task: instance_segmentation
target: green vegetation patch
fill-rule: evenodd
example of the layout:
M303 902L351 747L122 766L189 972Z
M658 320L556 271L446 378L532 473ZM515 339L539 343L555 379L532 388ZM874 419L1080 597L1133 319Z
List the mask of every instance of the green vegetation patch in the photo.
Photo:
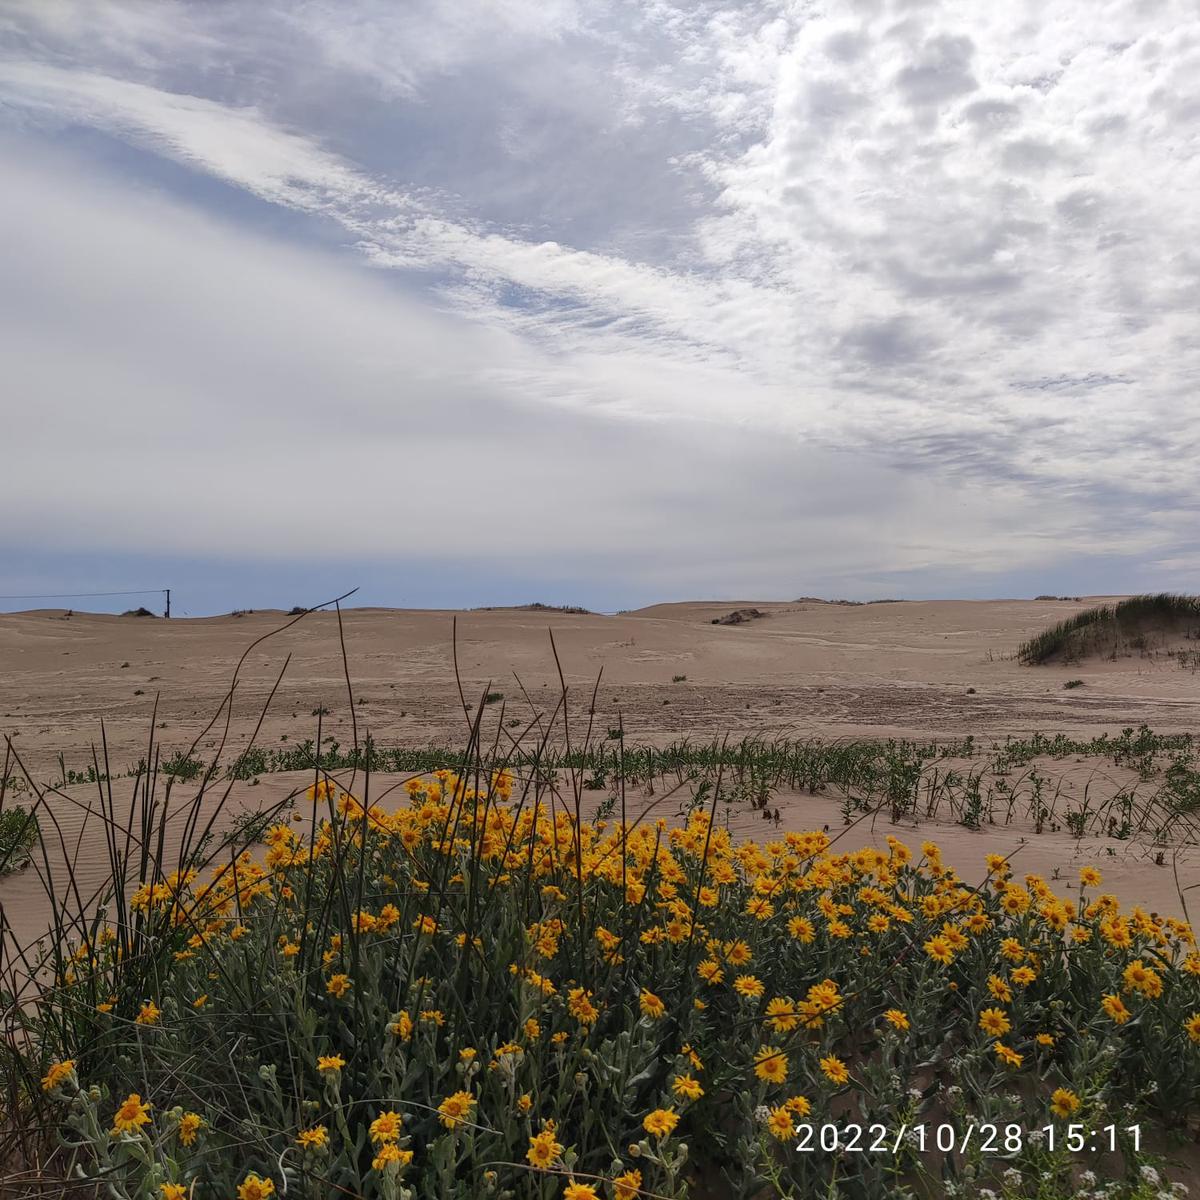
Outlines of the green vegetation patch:
M37 844L40 831L37 816L29 810L19 805L13 805L0 812L0 876L16 871L29 861L33 847Z

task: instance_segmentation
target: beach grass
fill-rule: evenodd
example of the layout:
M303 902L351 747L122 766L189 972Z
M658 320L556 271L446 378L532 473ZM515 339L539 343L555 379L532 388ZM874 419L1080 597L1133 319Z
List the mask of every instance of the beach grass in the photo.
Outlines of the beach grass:
M1110 605L1100 605L1080 611L1022 643L1018 651L1020 661L1030 664L1041 664L1053 661L1073 662L1091 654L1107 653L1114 656L1145 648L1149 637L1154 635L1183 633L1188 636L1200 635L1200 597L1171 593L1158 593L1130 597Z

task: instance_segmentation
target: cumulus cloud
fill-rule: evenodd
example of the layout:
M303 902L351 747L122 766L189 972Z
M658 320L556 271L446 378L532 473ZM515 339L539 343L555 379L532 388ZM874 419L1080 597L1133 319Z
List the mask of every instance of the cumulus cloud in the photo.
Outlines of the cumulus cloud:
M104 410L143 420L158 395L173 396L172 421L229 472L228 509L262 511L259 535L291 548L287 514L266 503L286 469L314 470L301 421L284 436L256 494L248 457L212 414L244 430L244 446L280 424L280 407L334 394L359 420L332 427L322 454L358 456L372 482L405 436L424 451L454 442L459 461L485 473L497 457L552 475L564 460L555 438L594 438L609 450L682 441L695 467L656 491L635 468L622 472L622 495L675 519L669 570L682 582L721 577L690 532L712 494L762 541L735 554L765 586L788 571L766 566L781 543L826 556L839 579L1031 570L1065 543L1174 569L1192 546L1186 526L1162 515L1188 506L1198 484L1189 388L1200 362L1195 204L1200 157L1187 133L1200 106L1200 17L1182 0L1164 0L1148 12L1017 3L986 10L885 0L819 16L806 6L505 1L476 19L447 4L189 5L65 0L39 7L0 2L0 115L11 131L0 152L12 165L54 146L7 199L17 251L40 282L41 306L21 307L18 353L25 384L100 437ZM909 523L887 543L838 486L837 536L796 541L800 488L775 466L791 455L830 487L832 462L855 461L871 495ZM427 547L416 532L395 553L452 545L473 554L501 535L456 495L445 499ZM728 457L739 464L790 497L772 526L749 488L715 487L703 468ZM181 322L212 328L234 357L202 358L178 379ZM229 514L173 513L174 534L211 553L227 534ZM148 255L172 262L191 295L186 311L166 307L143 273ZM91 264L82 295L119 294L123 305L80 310L60 251L70 245ZM596 552L649 543L633 512L618 505ZM73 174L106 198L89 214L48 186ZM119 489L90 513L96 535L130 497ZM582 497L552 514L564 526L594 510ZM400 502L372 490L369 510L381 523ZM938 495L977 495L947 523ZM74 364L54 357L65 308ZM419 492L434 486L427 462L407 457ZM64 513L44 510L41 534L59 537ZM27 410L17 420L35 443L44 431ZM345 300L324 312L314 297L324 287ZM129 338L144 308L153 339ZM184 254L182 229L213 251ZM506 552L536 554L506 531ZM257 336L231 333L232 309ZM201 491L190 463L173 474Z

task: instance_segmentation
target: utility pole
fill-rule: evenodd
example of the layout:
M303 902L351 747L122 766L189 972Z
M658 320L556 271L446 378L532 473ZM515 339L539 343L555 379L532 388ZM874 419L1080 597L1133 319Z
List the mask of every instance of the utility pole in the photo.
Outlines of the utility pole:
M165 618L169 619L171 615L170 608L170 601L171 591L168 587L165 591L166 603Z

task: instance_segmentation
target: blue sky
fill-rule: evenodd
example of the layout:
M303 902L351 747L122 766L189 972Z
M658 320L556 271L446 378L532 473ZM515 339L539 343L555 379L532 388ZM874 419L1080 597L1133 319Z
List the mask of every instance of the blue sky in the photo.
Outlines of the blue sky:
M1190 2L965 5L936 0L865 0L841 4L503 0L486 4L125 0L0 0L0 344L5 461L0 477L0 595L170 585L182 613L315 602L355 585L362 603L441 606L546 600L610 609L685 597L980 596L1199 588L1195 387L1200 368L1200 15Z

